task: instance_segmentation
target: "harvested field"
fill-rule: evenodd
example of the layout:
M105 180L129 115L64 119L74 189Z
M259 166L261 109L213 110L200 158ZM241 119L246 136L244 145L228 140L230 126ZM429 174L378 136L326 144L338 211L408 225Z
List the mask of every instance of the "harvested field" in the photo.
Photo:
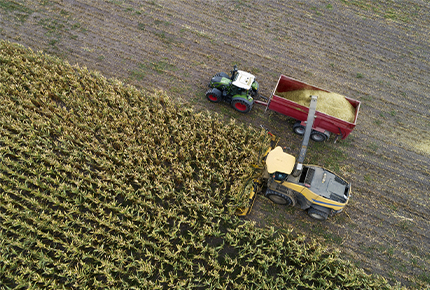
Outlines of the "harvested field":
M353 196L344 213L321 224L312 220L303 211L277 206L259 196L249 218L262 227L270 225L281 231L290 231L320 240L323 245L341 250L341 256L370 273L382 275L391 283L419 289L429 287L430 277L428 246L430 242L430 150L429 72L430 68L430 4L426 1L314 1L205 1L197 2L164 0L143 2L135 0L117 1L55 0L51 1L14 0L0 2L0 38L52 54L131 84L152 92L162 89L176 101L193 105L198 109L208 109L257 127L262 124L282 138L280 144L298 152L301 139L291 132L292 119L265 111L256 105L248 115L241 115L225 104L210 104L203 98L210 76L221 71L228 72L234 65L257 76L263 96L270 95L281 73L325 89L360 100L362 104L356 128L346 140L336 143L310 144L306 161L333 169L353 183Z

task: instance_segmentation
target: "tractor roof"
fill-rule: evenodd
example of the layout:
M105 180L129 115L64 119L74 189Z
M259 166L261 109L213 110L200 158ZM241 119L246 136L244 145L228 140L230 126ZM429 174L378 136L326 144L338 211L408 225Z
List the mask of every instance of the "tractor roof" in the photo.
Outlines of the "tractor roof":
M232 84L237 87L242 88L248 90L252 87L251 86L255 79L255 76L249 73L244 71L238 70L236 75L235 79Z
M279 172L287 174L291 173L295 165L295 157L289 154L284 152L282 148L278 145L276 148L269 152L269 153L266 159L267 170L269 174L271 174L275 172Z

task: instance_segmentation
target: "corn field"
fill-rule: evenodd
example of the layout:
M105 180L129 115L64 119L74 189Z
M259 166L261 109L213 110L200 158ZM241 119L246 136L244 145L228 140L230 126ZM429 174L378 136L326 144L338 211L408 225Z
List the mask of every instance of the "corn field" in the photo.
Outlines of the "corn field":
M100 74L3 40L0 47L0 289L292 289L386 289L391 288L383 278L365 275L363 271L341 261L336 254L304 237L278 233L271 228L262 229L235 216L233 211L248 202L245 189L254 174L252 164L257 162L269 144L265 133L206 112L199 112L171 100L162 92L148 94L114 79L106 79Z

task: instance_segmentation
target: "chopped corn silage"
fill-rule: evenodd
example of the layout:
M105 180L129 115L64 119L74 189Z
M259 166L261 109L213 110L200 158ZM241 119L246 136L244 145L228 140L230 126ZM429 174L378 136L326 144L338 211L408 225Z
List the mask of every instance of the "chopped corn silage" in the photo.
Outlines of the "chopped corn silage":
M321 112L348 122L353 123L355 118L355 109L344 96L340 95L340 94L318 90L293 90L295 91L281 92L276 92L276 96L277 95L281 97L295 102L301 105L308 107L310 106L311 96L313 95L318 96L317 105L317 111Z

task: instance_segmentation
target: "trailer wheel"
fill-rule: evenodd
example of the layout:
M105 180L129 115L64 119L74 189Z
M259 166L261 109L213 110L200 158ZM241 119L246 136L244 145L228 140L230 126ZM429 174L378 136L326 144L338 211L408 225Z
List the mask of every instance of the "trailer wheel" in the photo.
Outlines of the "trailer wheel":
M327 139L327 135L323 133L316 131L312 131L311 136L310 134L310 138L314 141L319 142L323 142Z
M299 135L304 135L305 131L305 127L303 125L302 126L300 121L299 121L295 123L293 127L293 132Z
M251 102L243 98L234 98L231 102L231 106L237 111L243 113L248 113L251 109L253 105Z
M313 218L319 220L326 220L328 216L328 214L326 213L311 207L311 208L308 209L308 215Z
M214 87L206 92L206 96L209 101L216 103L220 102L222 99L222 92Z
M291 206L289 205L294 206L295 204L295 198L292 196L287 195L285 194L270 190L267 190L265 196L267 197L273 202L277 204Z

